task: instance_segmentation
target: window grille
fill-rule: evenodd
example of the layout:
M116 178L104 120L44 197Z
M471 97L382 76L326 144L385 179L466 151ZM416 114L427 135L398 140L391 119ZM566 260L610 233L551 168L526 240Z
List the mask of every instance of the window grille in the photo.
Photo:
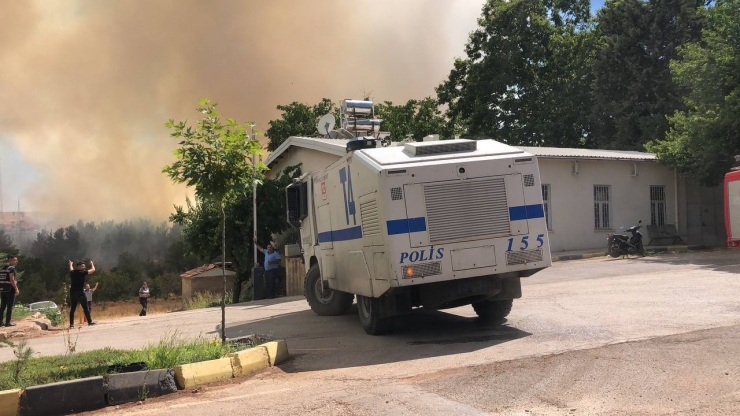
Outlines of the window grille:
M666 225L666 193L665 186L653 186L650 186L651 216L651 224L654 225L662 226Z
M606 230L611 229L611 212L610 205L611 199L610 190L610 186L606 185L594 185L594 212L595 230Z

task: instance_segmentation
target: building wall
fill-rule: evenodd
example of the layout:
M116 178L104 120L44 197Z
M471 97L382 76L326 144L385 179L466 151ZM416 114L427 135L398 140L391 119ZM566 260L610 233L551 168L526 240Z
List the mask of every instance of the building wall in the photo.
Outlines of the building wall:
M560 251L605 248L608 230L595 230L594 209L594 185L607 185L611 187L610 204L610 221L612 230L619 232L620 227L630 227L642 219L644 226L651 223L650 195L650 185L665 185L666 193L666 224L673 224L676 220L675 188L673 171L655 162L638 162L638 175L633 177L633 163L624 161L594 160L578 160L578 174L572 174L574 160L539 158L541 183L550 185L551 213L552 222L550 236L551 250L555 252Z
M273 165L267 173L268 178L273 179L284 169L289 166L295 165L302 163L301 170L304 173L325 168L341 158L335 155L315 150L293 146L283 153L282 157Z

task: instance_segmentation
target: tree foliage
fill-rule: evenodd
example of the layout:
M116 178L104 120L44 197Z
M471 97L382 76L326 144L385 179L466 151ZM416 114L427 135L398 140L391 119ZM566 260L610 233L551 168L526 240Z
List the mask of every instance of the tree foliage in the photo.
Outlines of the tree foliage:
M512 144L576 146L588 145L588 117L591 46L592 38L588 30L589 4L588 0L566 0L555 2L544 0L488 0L483 8L478 29L471 33L466 49L466 58L456 60L448 78L436 89L440 103L448 105L447 115L452 121L465 126L469 136L484 136Z
M406 104L395 105L389 100L375 106L376 115L381 121L381 130L389 132L393 141L399 141L408 137L418 141L431 134L439 134L444 138L453 138L455 131L452 124L448 122L439 109L439 105L437 101L429 96L421 100L408 100Z
M679 58L677 51L680 45L700 39L704 17L701 11L705 0L611 0L598 12L596 32L598 43L593 69L594 74L593 89L594 98L593 115L594 133L598 138L598 147L628 150L644 150L644 144L651 140L663 138L668 128L667 116L682 108L681 101L682 91L672 78L669 67L670 62Z
M687 109L677 112L668 118L670 129L665 140L656 140L647 145L650 150L656 152L660 160L677 169L679 173L688 175L706 185L710 186L719 184L724 174L732 167L735 155L740 154L740 0L720 0L707 12L708 18L702 41L688 44L678 49L682 60L673 61L670 67L676 82L688 91L683 100Z
M314 137L318 134L317 127L317 123L320 117L326 114L334 114L339 121L338 109L334 102L324 97L320 102L312 106L297 102L286 105L278 105L277 109L282 111L280 118L269 122L270 126L265 133L269 140L267 147L268 151L274 151L286 140L292 136Z

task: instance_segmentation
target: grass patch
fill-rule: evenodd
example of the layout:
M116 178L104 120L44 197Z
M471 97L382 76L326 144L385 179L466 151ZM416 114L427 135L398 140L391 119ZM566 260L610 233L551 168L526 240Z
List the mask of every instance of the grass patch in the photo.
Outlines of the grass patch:
M199 292L195 294L189 299L183 299L183 308L187 310L198 309L220 306L221 304L221 293L215 293L207 291L203 292ZM232 304L232 293L228 291L226 293L226 304Z
M194 339L184 339L174 333L165 336L158 342L137 350L121 350L108 348L79 353L46 357L35 357L26 360L18 376L14 377L18 367L14 360L0 363L0 390L19 388L24 389L29 386L38 385L81 378L107 375L109 366L145 362L149 369L162 369L190 363L221 358L228 354L252 347L251 343L228 343L223 346L218 338L199 337ZM259 339L256 343L261 343L267 340Z
M19 320L27 317L31 315L31 311L28 307L18 304L14 306L13 310L13 314L12 316L13 320Z

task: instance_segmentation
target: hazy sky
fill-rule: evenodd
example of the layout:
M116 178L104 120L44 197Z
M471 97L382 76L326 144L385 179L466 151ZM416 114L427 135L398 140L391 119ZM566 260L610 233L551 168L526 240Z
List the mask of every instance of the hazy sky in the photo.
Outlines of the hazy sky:
M256 121L264 130L266 122L279 114L274 106L295 101L314 103L324 96L332 99L359 98L363 90L371 91L375 99L399 102L429 96L448 73L456 56L462 56L468 32L474 30L483 0L370 0L272 1L126 0L107 2L80 0L0 0L0 166L5 211L16 210L19 198L22 210L46 211L62 221L116 219L143 216L165 220L174 203L182 203L186 190L172 185L160 171L163 165L172 161L171 151L176 145L162 125L167 118L194 119L197 100L206 97L219 102L222 113L241 121Z

